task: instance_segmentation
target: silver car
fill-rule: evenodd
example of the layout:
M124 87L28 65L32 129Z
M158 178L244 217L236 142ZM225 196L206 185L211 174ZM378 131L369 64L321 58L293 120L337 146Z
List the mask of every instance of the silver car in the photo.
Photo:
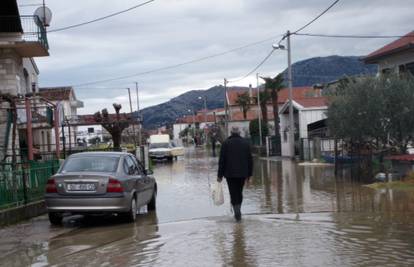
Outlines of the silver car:
M45 198L48 211L49 219L52 224L61 224L62 220L63 214L67 213L76 214L91 214L114 213L119 214L125 217L130 221L135 221L137 212L140 207L147 205L148 210L154 210L156 206L157 185L151 171L145 171L142 165L134 155L128 153L114 152L86 152L72 155L67 158L57 173L48 180L46 187L46 191Z

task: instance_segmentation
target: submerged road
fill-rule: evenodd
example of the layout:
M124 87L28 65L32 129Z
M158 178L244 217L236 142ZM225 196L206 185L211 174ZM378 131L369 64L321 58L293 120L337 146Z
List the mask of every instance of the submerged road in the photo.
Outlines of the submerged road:
M253 180L247 185L242 210L244 214L242 223L235 223L232 216L226 187L226 203L219 207L212 205L210 184L216 180L217 158L212 158L207 151L200 148L186 150L185 157L172 163L157 163L154 170L158 185L157 211L148 213L144 209L134 224L123 223L115 217L103 217L85 218L78 216L66 217L62 227L50 226L46 215L0 230L0 266L225 266L414 266L414 197L413 193L390 190L375 191L351 180L346 169L335 178L333 168L329 166L300 166L289 161L256 160Z

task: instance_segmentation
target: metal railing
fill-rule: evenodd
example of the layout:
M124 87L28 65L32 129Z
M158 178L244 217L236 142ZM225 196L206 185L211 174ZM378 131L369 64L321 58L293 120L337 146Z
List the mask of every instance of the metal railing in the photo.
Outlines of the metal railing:
M53 160L54 161L38 162L33 162L22 164L18 164L14 171L10 166L2 165L2 169L0 172L0 210L3 209L22 205L43 199L47 180L59 169L59 161Z
M42 22L38 16L30 15L24 15L20 16L0 16L0 33L18 33L22 34L21 38L23 41L34 42L38 42L42 44L46 49L49 49L47 38L47 34L46 29Z

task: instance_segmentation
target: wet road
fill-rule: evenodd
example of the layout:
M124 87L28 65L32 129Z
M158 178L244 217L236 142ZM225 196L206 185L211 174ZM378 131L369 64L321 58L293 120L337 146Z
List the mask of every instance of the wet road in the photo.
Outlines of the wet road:
M92 218L68 217L62 227L51 227L45 215L11 227L0 229L0 266L186 266L410 266L414 266L414 194L407 192L388 190L377 192L350 180L348 171L343 171L335 178L333 168L328 166L299 166L288 161L256 160L254 177L245 190L245 198L242 210L245 214L242 223L234 223L226 194L226 204L218 207L213 205L210 196L210 185L216 179L217 159L209 157L207 152L201 149L187 151L186 157L171 164L165 163L157 164L154 171L159 186L157 213L148 213L143 210L135 224L124 224L116 218L98 217Z

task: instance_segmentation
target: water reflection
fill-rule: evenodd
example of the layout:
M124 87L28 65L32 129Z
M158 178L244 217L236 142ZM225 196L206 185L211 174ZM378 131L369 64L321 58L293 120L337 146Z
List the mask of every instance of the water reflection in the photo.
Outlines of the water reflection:
M352 179L350 171L343 168L336 177L332 166L302 166L289 161L256 160L253 178L246 187L242 210L245 214L242 223L235 223L231 215L227 189L225 186L226 204L217 207L212 204L210 188L216 177L218 159L210 157L202 148L187 149L186 157L172 163L161 162L156 164L154 170L158 185L157 213L140 214L136 224L124 224L114 217L68 218L61 228L50 227L46 217L24 224L0 230L0 266L54 265L89 266L334 266L410 266L414 265L414 242L413 229L414 196L411 192L389 190L375 191Z

